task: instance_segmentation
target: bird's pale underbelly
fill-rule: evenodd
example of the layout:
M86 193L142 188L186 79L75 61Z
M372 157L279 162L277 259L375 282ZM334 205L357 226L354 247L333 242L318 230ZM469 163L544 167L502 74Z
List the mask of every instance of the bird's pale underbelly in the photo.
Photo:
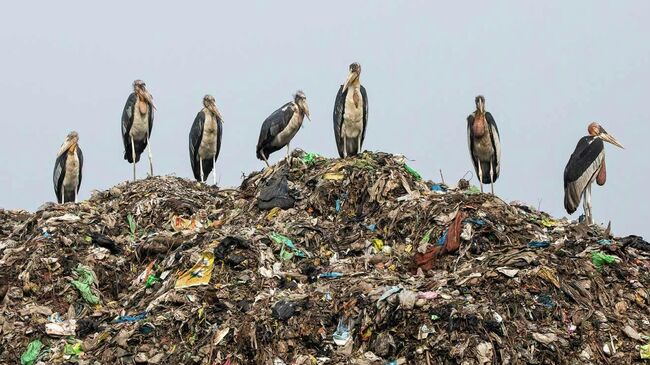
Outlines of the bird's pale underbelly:
M347 138L355 138L359 136L363 129L363 106L360 95L357 95L359 101L358 105L354 103L354 94L359 92L357 90L352 90L346 95L345 104L345 110L343 120L342 133Z
M149 112L142 114L139 112L138 108L134 108L133 123L130 132L130 136L135 140L142 140L146 139L148 132L148 121L149 117L148 116Z
M300 112L294 112L293 116L287 125L273 140L272 144L275 146L283 146L290 142L296 134L300 128L303 121L303 117Z
M65 174L64 178L63 185L64 190L76 190L78 185L79 173L79 161L78 157L76 153L69 153L67 157L65 169Z
M490 133L486 133L481 137L474 141L474 146L473 150L474 154L479 160L484 161L490 161L494 154L494 149L490 137Z
M199 149L199 157L202 159L210 158L211 159L215 156L217 147L217 124L213 117L206 114L206 120L204 124L204 128L200 146Z

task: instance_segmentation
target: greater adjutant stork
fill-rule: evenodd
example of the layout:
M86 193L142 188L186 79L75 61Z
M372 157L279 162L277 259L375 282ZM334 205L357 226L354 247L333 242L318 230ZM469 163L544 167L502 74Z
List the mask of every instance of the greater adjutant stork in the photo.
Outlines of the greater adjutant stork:
M471 158L480 184L481 192L483 192L483 184L491 183L491 191L494 195L494 189L493 185L500 173L500 165L501 149L499 133L495 120L489 112L485 111L485 99L481 94L475 98L476 109L467 119L467 126L468 144Z
M309 109L306 100L305 94L299 90L294 96L294 100L285 104L274 112L263 122L256 148L256 154L258 159L263 160L269 167L268 158L270 154L286 146L287 148L287 159L290 154L290 142L302 125L305 116L310 119Z
M349 73L344 85L340 85L335 101L333 116L334 131L338 152L341 158L357 155L361 150L365 135L368 118L368 97L365 89L360 82L361 65L355 62L349 66Z
M135 164L140 160L140 156L144 149L148 147L148 152L150 168L150 173L153 177L152 154L150 144L150 137L152 129L154 115L153 111L155 108L151 94L147 91L145 83L141 80L135 80L133 83L133 93L130 94L125 105L122 116L121 125L122 137L124 145L124 159L133 164L133 180L136 181L136 168Z
M78 132L72 131L67 136L64 142L58 152L53 173L53 181L55 194L59 203L72 202L77 202L78 192L82 179L83 155L78 143Z
M216 163L220 151L222 136L223 120L221 115L216 106L215 99L212 95L205 95L203 99L203 109L199 111L194 121L189 134L189 149L191 165L195 179L201 182L205 182ZM214 183L216 186L216 168L213 177Z
M623 149L623 146L612 136L607 133L604 128L594 122L588 125L588 135L580 139L565 168L564 173L564 188L565 192L564 203L566 211L570 214L575 212L580 203L581 198L584 199L583 203L585 214L587 224L593 224L592 208L591 201L591 186L594 180L601 186L605 184L606 180L605 153L603 140Z

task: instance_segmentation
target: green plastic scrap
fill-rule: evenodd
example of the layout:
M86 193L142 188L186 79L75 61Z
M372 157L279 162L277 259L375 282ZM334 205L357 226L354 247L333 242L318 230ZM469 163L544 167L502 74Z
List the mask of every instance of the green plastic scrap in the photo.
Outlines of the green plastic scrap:
M466 194L467 193L469 195L479 194L481 192L479 188L473 185L471 185L467 190Z
M99 298L92 292L91 285L96 282L95 276L91 269L79 263L75 270L79 278L78 280L73 280L72 283L80 292L84 300L90 304L96 305L100 302Z
M610 265L614 263L615 263L618 258L618 257L610 255L608 255L600 251L596 251L592 252L592 262L596 267L598 270L602 269L603 265L605 264Z
M127 220L129 227L132 239L133 240L135 240L135 235L137 226L134 218L132 214L129 213L127 216Z
M302 257L306 257L305 253L298 249L289 238L286 237L277 233L273 233L269 235L271 239L278 244L281 245L281 250L280 255L281 259L286 261L291 260L295 256Z
M304 163L309 164L313 164L316 162L316 158L319 157L320 157L320 155L316 153L307 153L303 156L302 160Z
M552 219L548 218L544 218L539 222L544 226L549 228L557 226L557 222Z
M146 281L145 286L147 288L151 287L156 281L161 281L159 280L161 279L154 275L149 275L149 276Z
M34 340L28 344L27 348L23 354L21 355L20 360L21 365L33 365L38 357L43 347L43 343L39 340Z
M420 242L420 244L426 244L430 242L430 237L433 230L433 228L430 228L425 234L422 238Z
M415 179L416 180L421 180L421 175L415 170L409 166L405 163L404 162L403 166L407 172L409 172Z
M640 346L640 358L643 359L650 359L650 343L648 343L648 344Z
M66 344L64 348L64 354L67 355L74 356L78 355L83 351L82 347L82 343L83 342L79 341L73 344Z

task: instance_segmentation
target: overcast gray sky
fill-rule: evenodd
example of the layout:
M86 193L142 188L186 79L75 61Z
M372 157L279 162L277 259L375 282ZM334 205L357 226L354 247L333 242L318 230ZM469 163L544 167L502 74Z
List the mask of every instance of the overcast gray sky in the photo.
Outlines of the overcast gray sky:
M474 96L482 92L499 126L503 148L501 175L495 191L506 200L524 200L557 216L564 216L562 172L571 153L590 121L598 121L627 147L624 151L607 144L608 184L593 189L594 216L599 223L611 220L615 234L648 234L648 148L645 140L649 134L650 32L649 1L496 1L454 2L369 0L365 1L209 1L9 2L0 14L0 98L2 133L0 176L0 207L33 209L54 198L51 176L57 150L69 130L78 130L85 160L81 197L88 198L92 190L108 188L131 177L131 166L124 160L120 129L120 115L134 78L144 79L158 106L152 134L155 173L191 177L186 135L206 93L213 94L225 120L223 147L217 164L220 185L238 185L242 174L262 167L254 152L261 122L300 88L306 93L314 122L306 122L291 145L328 156L336 156L331 117L336 90L346 77L348 64L356 60L363 65L362 81L369 93L370 109L365 149L405 154L425 177L438 180L440 168L449 182L455 182L472 168L466 141L466 116L474 109ZM138 165L138 177L146 177L147 163ZM272 155L272 163L284 156L284 151Z

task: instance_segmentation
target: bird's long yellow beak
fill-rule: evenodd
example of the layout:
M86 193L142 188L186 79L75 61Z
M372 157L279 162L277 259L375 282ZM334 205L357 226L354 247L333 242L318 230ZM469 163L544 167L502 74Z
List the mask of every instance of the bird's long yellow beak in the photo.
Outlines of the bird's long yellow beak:
M358 73L354 71L351 71L348 76L343 86L343 87L342 91L345 92L351 83L358 77Z
M606 132L604 132L600 134L600 138L605 141L610 143L620 148L624 149L624 146L619 142L611 135Z
M69 149L74 148L73 152L76 151L76 147L77 143L75 140L67 139L65 141L60 148L57 154L57 158L58 157L62 155L68 151Z
M224 122L222 117L220 113L215 104L210 104L208 107L208 109L212 112L220 119L222 123Z
M152 107L154 110L158 110L157 109L153 101L153 98L151 94L145 89L143 89L142 92L142 94L147 101Z

